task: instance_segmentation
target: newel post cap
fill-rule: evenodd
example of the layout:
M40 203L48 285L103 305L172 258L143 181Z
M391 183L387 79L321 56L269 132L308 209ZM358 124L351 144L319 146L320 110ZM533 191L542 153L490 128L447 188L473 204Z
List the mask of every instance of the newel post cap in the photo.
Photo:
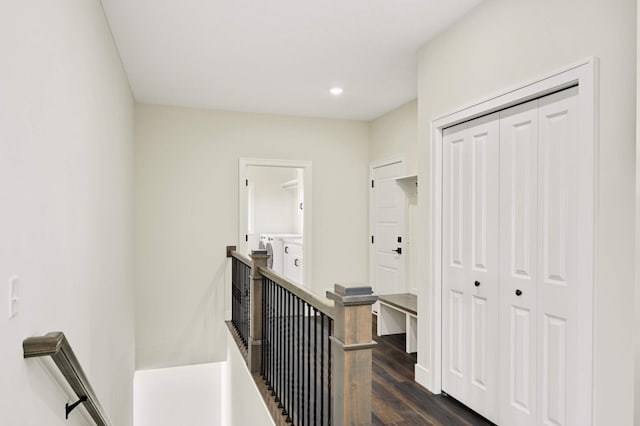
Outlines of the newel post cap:
M267 250L263 250L252 250L250 256L253 259L267 259L268 257Z
M370 305L376 302L379 296L373 294L372 287L356 283L351 283L349 284L334 284L334 291L327 291L326 296L328 299L333 300L338 304L345 306Z

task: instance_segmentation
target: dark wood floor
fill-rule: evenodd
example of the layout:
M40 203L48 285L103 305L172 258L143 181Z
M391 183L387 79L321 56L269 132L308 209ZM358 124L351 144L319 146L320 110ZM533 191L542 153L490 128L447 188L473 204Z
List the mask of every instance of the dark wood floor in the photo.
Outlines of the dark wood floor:
M444 425L448 426L463 425L494 425L492 423L470 410L451 398L440 395L435 395L423 388L414 381L414 366L416 362L416 354L408 354L404 351L405 343L405 334L378 337L376 331L376 317L374 315L373 328L374 340L378 342L373 351L373 406L372 421L373 425L396 425L400 426L417 425Z

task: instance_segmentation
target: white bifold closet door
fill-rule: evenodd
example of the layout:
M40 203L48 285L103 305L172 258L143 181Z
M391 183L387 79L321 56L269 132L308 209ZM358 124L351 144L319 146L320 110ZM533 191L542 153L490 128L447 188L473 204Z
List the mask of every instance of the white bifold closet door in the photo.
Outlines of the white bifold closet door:
M500 422L505 425L524 425L535 424L536 408L536 308L538 281L537 259L538 225L538 126L537 100L501 112L500 117L500 297L499 357L501 367L500 382Z
M493 114L445 130L443 141L443 187L443 319L443 389L451 396L463 402L484 416L495 421L497 416L498 388L498 281L499 203L499 161L498 114Z
M581 182L578 171L580 147L576 100L579 90L575 87L445 130L443 137L443 367L442 387L444 391L494 422L503 425L581 425L580 402L590 394L578 386L582 361L580 336L591 332L590 313L576 303L580 289L581 250L579 234L586 224L580 220L579 199L581 192L591 190L593 182Z

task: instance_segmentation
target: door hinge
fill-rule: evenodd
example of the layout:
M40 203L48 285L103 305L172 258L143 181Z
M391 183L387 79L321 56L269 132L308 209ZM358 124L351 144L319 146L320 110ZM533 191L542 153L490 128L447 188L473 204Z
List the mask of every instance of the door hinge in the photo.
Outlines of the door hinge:
M372 178L371 183L371 188L374 188L374 181Z
M245 234L245 241L248 242L248 236L249 235Z
M374 244L374 237L375 236L371 235L371 244Z

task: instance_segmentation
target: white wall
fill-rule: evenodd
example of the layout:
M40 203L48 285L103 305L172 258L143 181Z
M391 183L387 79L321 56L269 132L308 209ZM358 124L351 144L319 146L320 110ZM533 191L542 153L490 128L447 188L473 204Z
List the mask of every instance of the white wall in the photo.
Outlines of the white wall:
M142 369L224 360L224 310L230 296L226 288L229 260L225 258L225 245L237 245L238 221L238 161L239 157L308 160L313 162L313 289L322 294L336 282L367 282L367 229L368 195L366 190L368 171L368 124L362 122L300 118L144 105L136 106L136 324L137 368Z
M295 233L297 213L296 208L296 195L295 191L283 188L282 183L293 180L297 177L297 168L249 166L249 180L254 186L254 225L256 234L269 233Z
M223 392L229 392L229 388L222 389L225 382L227 363L202 364L162 369L146 370L136 372L134 380L134 426L215 426L228 425L226 401L223 397ZM233 397L238 400L238 394Z
M412 175L417 173L417 155L416 157L418 135L417 120L417 99L403 105L381 116L370 122L370 161L382 160L402 154L405 158L406 174Z
M225 333L226 337L223 336L227 343L227 364L226 362L224 385L226 399L224 402L226 409L226 424L233 426L244 426L249 425L270 426L275 424L265 404L264 400L259 392L243 358L231 334L228 330Z
M422 48L419 54L419 141L418 150L420 182L419 193L422 223L429 223L430 184L429 179L431 122L434 118L532 79L545 75L593 54L600 58L600 144L599 151L596 282L595 287L595 357L594 424L628 425L633 421L633 308L634 256L633 228L634 220L634 158L636 19L636 2L618 0L562 1L544 0L534 1L494 0L484 2L450 29ZM420 316L419 328L421 332L418 354L419 365L430 369L429 325L428 316ZM419 311L429 312L427 267L423 270ZM424 258L428 259L428 238L423 248ZM428 228L418 231L428 236Z
M134 366L133 266L132 261L133 189L133 100L99 0L28 1L4 1L0 5L0 205L0 322L2 379L0 383L0 425L57 425L82 423L80 412L72 413L68 422L64 418L64 405L68 400L38 359L22 359L22 339L56 330L65 333L103 405L115 425L130 425L132 420L132 385ZM7 285L11 275L20 276L20 313L12 319L7 319Z
M134 426L223 426L274 425L273 421L241 354L230 332L227 329L221 337L226 344L226 362L215 363L139 371L136 372L134 382Z

